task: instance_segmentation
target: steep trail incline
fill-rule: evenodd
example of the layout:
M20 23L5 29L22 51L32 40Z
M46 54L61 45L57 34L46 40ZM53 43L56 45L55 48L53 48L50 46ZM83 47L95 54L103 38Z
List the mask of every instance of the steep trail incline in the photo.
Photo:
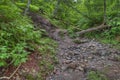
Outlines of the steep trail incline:
M108 79L109 80L120 80L120 51L115 49L113 49L111 45L108 45L102 44L95 40L94 39L92 40L84 38L71 39L67 34L68 33L64 30L58 29L50 23L50 22L38 15L33 13L30 14L34 22L37 27L40 26L48 32L48 36L54 39L58 44L57 52L58 64L55 65L54 70L46 79L47 80L88 80L88 77L87 77L90 71L100 72L100 73L105 75ZM76 42L79 41L79 44L74 42Z

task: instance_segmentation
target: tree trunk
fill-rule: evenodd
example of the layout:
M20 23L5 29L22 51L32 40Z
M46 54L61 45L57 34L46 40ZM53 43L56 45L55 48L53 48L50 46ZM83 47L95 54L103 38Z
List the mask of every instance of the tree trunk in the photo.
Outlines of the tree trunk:
M81 35L86 33L95 31L104 29L109 27L111 27L107 25L106 22L106 0L104 0L104 14L103 19L104 17L103 22L104 23L99 26L91 28L84 30L83 30L79 32L76 33L79 35Z
M28 12L30 7L31 1L32 0L28 0L27 6L24 12L24 15L27 15Z
M106 0L104 0L104 19L103 23L106 24Z
M60 2L60 0L57 0L57 1L54 12L53 13L54 16L56 16L56 14L57 14Z

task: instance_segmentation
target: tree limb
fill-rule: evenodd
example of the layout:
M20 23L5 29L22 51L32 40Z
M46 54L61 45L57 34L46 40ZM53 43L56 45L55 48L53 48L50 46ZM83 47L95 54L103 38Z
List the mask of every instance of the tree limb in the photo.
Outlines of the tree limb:
M95 31L104 29L108 27L110 27L110 26L103 24L100 25L96 27L91 28L84 30L83 30L79 32L76 33L79 35L81 35L86 33Z

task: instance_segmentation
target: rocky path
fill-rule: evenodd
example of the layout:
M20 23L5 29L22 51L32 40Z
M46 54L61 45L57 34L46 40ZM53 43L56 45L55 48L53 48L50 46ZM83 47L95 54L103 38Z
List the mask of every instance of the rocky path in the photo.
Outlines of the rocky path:
M59 46L58 45L57 52L58 64L55 65L54 70L46 79L47 80L89 80L88 77L88 76L91 71L98 72L101 74L104 74L108 79L109 80L120 80L120 51L113 49L111 45L108 45L102 44L95 40L94 39L92 40L84 38L80 38L74 39L69 38L69 36L67 36L67 32L64 30L53 28L53 26L49 24L48 20L47 22L39 16L37 16L33 14L32 13L32 17L34 15L33 20L34 22L38 23L48 32L48 36L53 37L51 38L55 39ZM103 79L93 79L96 80L105 80ZM59 34L63 33L63 35L62 36ZM41 22L43 21L44 23Z
M54 70L46 80L88 80L87 77L90 71L97 71L103 73L106 77L110 78L107 80L120 80L120 52L114 49L109 45L105 45L98 42L94 40L92 40L81 38L80 38L75 41L79 40L81 42L80 44L73 42L76 40L71 39L67 36L65 36L64 39L57 40L57 41L59 45L57 55L59 62L55 68Z

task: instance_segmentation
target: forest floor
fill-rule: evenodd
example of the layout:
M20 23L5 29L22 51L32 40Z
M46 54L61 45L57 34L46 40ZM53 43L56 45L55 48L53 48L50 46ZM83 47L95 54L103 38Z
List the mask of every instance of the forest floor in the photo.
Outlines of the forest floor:
M50 23L47 19L45 19L40 16L33 13L31 13L30 16L31 16L33 21L37 28L38 27L45 29L48 34L49 37L55 40L58 44L57 51L57 56L58 62L59 63L55 64L53 72L50 73L46 78L46 80L106 80L103 78L107 78L109 80L120 80L120 50L118 50L112 47L112 45L108 44L103 44L98 41L97 41L94 39L90 39L83 37L78 37L74 39L71 39L68 35L67 31L62 29L59 29L51 24ZM29 60L24 64L23 63L17 73L23 75L23 77L17 75L13 78L10 80L40 80L38 79L25 79L25 74L23 74L24 72L25 71L34 75L36 75L38 70L39 70L38 61L42 58L38 58L37 53L35 52L29 56ZM6 71L5 75L10 75L7 73L12 72L16 69L15 68L11 68ZM2 74L1 71L0 74Z
M79 37L74 39L71 39L68 35L67 31L65 30L59 29L55 27L51 24L47 20L42 18L38 15L32 14L33 17L32 18L35 24L41 23L40 24L44 30L45 29L48 32L48 36L52 38L58 43L57 53L58 65L57 63L54 67L54 71L50 74L49 75L46 79L47 80L94 80L105 80L106 77L109 80L120 80L120 51L116 49L113 48L112 45L108 44L103 44L98 41L97 41L94 39L88 39L83 37ZM92 73L96 72L95 73L95 74Z
M84 38L76 38L81 42L79 44L74 42L75 40L68 37L69 36L63 36L65 37L57 40L57 41L59 45L57 52L57 57L59 61L59 64L56 65L54 69L53 73L51 73L49 77L46 80L105 80L103 79L102 79L101 75L102 75L106 76L107 79L108 77L108 80L120 80L120 51L118 51L114 49L109 45L106 45L102 44L95 40L91 40ZM92 79L88 79L88 77L88 75L93 71L97 74L97 75L94 75L96 74L91 74L91 76L89 76L90 77L96 76L97 77ZM100 77L97 76L98 74ZM101 79L97 79L100 78L101 77Z

